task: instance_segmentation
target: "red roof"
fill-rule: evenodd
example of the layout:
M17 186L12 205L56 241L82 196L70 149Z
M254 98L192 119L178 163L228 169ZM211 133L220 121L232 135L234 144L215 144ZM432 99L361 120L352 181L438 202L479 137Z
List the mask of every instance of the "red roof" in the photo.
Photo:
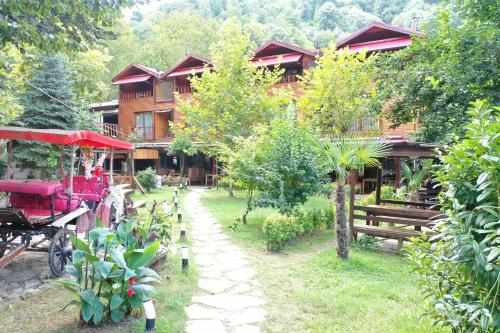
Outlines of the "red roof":
M269 40L254 51L255 57L267 56L280 54L291 53L291 52L295 53L299 53L313 57L317 55L316 51L309 50L292 44L275 40Z
M414 35L419 36L424 36L423 32L415 31L399 27L378 22L373 22L348 36L340 40L337 44L337 48L341 48L347 45L355 44L365 42L401 37L409 37Z
M90 146L100 148L109 148L129 150L133 149L133 145L127 142L112 138L93 132L84 130L76 131L71 131L55 129L34 129L19 127L0 127L0 139L15 140L25 140L57 144L67 145Z
M188 70L187 74L179 74L182 75L186 75L190 74L191 70L194 68L201 68L207 65L211 66L212 64L210 60L204 57L195 54L189 53L178 62L172 66L165 72L161 75L161 79L168 76L172 76L169 74L176 72L180 72L182 70ZM173 76L177 76L179 75L171 75Z
M403 48L409 46L412 42L411 37L403 37L401 38L394 38L383 40L368 42L364 43L352 44L347 46L350 52L357 52L365 49L369 52L387 50L394 50Z
M254 64L264 66L274 65L288 63L292 63L297 62L302 58L303 54L295 53L291 53L293 54L286 54L257 58L251 62Z
M137 64L131 64L117 74L112 78L112 82L114 82L120 79L129 77L142 74L148 74L155 77L159 78L163 73L164 72L160 71L141 65Z
M152 77L152 75L146 74L142 74L140 75L136 75L115 80L113 83L113 84L117 85L131 83L138 82L142 82L146 81Z
M208 67L203 66L199 66L197 67L193 67L184 69L180 69L176 71L174 71L168 74L167 77L173 77L178 76L189 75L193 74L200 73L204 72Z

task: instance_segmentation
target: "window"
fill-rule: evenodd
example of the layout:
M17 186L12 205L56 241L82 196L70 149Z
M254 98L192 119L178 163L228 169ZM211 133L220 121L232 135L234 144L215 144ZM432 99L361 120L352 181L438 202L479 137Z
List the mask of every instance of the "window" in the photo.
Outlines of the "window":
M173 100L173 82L171 81L160 81L162 82L158 82L156 89L156 102L160 102L171 101Z
M151 112L138 112L140 113L135 113L135 131L138 136L143 139L149 140L153 139L153 113Z

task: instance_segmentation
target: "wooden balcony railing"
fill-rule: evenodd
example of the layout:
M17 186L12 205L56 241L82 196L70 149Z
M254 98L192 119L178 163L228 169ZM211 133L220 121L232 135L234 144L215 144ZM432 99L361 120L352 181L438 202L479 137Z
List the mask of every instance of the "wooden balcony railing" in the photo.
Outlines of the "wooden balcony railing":
M193 93L195 91L193 87L189 86L177 86L175 90L180 94L189 93Z
M148 90L144 91L139 91L127 93L123 92L120 93L120 100L128 100L144 98L151 97L153 96L153 91L151 90Z
M279 83L288 83L297 82L298 80L298 79L297 75L293 74L286 74L288 75L284 75L280 80Z
M119 129L118 124L106 123L98 123L99 128L101 133L104 135L112 137L119 138L121 137L120 133L121 133Z

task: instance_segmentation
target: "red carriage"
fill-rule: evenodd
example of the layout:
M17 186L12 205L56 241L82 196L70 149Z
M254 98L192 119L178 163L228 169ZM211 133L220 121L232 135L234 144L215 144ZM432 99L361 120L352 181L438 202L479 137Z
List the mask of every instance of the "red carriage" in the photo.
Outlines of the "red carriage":
M6 180L0 180L0 192L6 192L8 196L5 204L0 209L0 269L24 251L48 251L49 265L53 274L60 277L63 273L66 265L71 259L73 251L69 235L78 234L77 223L88 228L95 224L95 216L101 212L105 202L114 202L110 191L113 184L112 172L113 150L130 150L134 147L129 143L88 131L72 131L41 129L31 129L16 127L0 127L0 139L9 140L8 145L9 162L12 162L12 149L15 141L24 140L71 146L72 150L69 176L65 177L59 182L50 182L34 180L9 180L13 171L10 163L6 175ZM108 177L101 167L96 167L92 173L85 176L76 175L74 166L78 147L91 147L101 149L107 149L111 151L111 165ZM103 224L109 223L110 214L102 214ZM50 244L48 248L41 248L37 246L50 239Z

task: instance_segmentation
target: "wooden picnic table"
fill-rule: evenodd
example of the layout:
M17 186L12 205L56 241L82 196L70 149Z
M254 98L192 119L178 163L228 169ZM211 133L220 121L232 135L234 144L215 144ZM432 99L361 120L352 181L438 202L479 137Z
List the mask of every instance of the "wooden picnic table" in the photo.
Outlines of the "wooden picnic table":
M365 211L370 214L375 216L379 215L388 216L410 218L425 219L429 219L434 217L440 214L440 212L434 210L424 209L405 207L389 206L381 205L368 205L364 207Z

